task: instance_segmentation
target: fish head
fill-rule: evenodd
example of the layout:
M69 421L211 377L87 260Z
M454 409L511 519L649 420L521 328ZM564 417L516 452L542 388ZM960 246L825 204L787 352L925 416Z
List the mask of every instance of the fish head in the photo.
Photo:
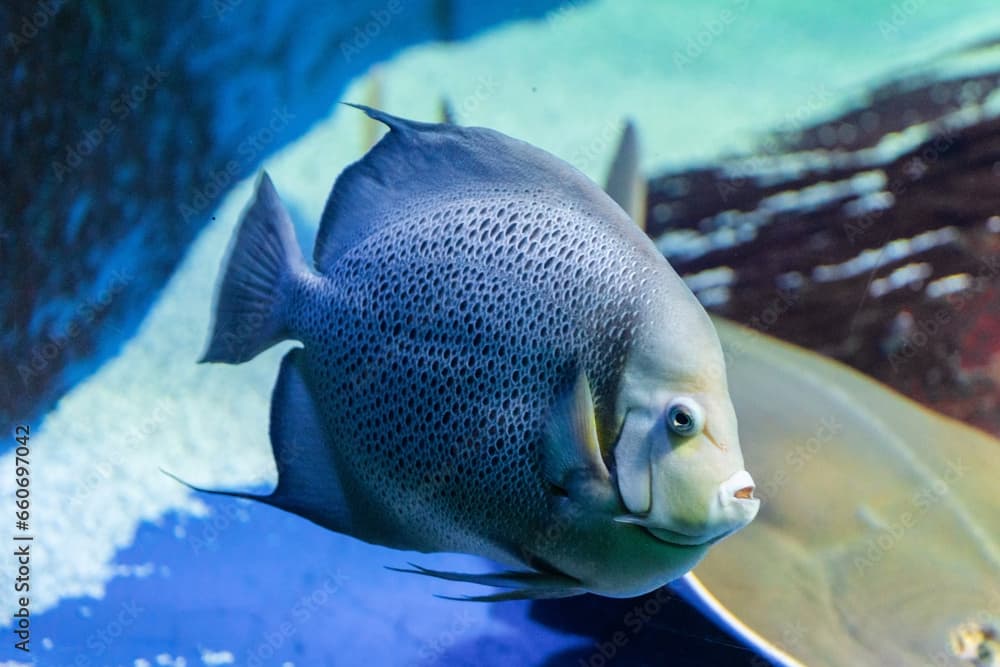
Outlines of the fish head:
M623 408L624 417L614 449L617 488L628 511L616 520L641 526L662 541L682 545L709 545L746 526L756 516L761 502L754 495L754 481L744 465L735 410L729 395L722 352L713 327L686 350L685 360L698 359L696 364L670 362L679 355L676 343L666 359L641 358L627 378L628 403Z

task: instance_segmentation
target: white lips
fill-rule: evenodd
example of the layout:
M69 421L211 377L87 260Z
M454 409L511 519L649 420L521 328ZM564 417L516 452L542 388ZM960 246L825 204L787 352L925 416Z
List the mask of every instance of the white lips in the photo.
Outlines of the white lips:
M719 490L720 498L736 498L736 493L741 490L747 488L753 489L756 485L749 473L745 470L741 470L733 475L721 484Z
M760 500L752 497L752 490L755 486L753 479L746 470L741 470L730 477L720 485L709 509L709 524L713 526L727 526L725 533L746 526L756 515L760 506ZM741 498L737 493L750 489L751 496Z

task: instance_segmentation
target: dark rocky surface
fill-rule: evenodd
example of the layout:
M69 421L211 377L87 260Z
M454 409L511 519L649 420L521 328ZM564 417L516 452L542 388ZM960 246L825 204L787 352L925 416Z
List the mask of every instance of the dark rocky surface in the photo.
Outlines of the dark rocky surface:
M983 101L1000 86L1000 72L988 72L946 81L923 75L887 83L835 118L763 140L759 155L654 178L650 183L647 227L681 274L690 277L707 270L728 267L733 271L725 289L698 292L712 311L842 361L947 414L1000 436L1000 121ZM712 248L687 249L673 241L683 229L717 241Z

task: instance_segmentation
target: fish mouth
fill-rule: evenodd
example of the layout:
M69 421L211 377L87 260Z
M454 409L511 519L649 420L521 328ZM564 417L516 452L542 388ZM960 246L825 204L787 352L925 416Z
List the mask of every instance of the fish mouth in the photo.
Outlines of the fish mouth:
M615 517L615 521L635 525L645 529L652 537L674 546L704 547L709 546L731 535L747 525L756 517L761 501L753 496L755 486L753 480L747 471L741 469L719 485L714 496L709 499L707 517L688 530L683 521L673 521L668 513L651 511L640 514L630 513Z

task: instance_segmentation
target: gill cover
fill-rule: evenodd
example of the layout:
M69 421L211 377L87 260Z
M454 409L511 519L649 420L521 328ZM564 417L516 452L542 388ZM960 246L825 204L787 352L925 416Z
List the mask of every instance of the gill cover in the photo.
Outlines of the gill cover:
M658 414L649 409L632 410L627 414L615 452L619 490L630 513L616 518L619 522L641 525L658 538L671 543L691 545L716 541L749 523L759 510L759 501L753 497L754 481L744 468L740 449L717 442L701 424L689 430L685 427L692 422L683 422L681 430L673 419L678 398ZM684 396L684 401L699 404L696 400Z

